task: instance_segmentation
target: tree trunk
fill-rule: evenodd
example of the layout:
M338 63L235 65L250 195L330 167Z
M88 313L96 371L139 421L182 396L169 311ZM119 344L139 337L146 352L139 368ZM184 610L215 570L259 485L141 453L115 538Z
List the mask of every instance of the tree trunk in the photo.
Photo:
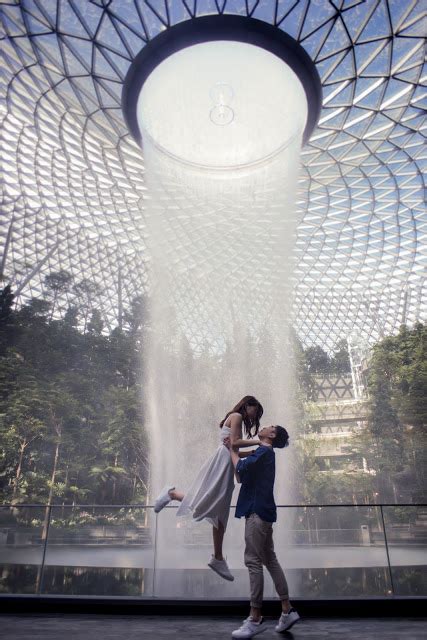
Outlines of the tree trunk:
M134 500L136 489L136 484L137 480L136 473L133 478L132 493L132 503Z
M53 495L54 489L54 483L56 478L57 468L59 457L59 451L61 443L61 431L62 430L58 429L58 433L59 435L55 449L55 452L53 465L50 483L50 486L47 505L51 507Z
M56 305L56 303L58 295L58 291L56 290L54 290L54 296L52 304L51 314L50 317L50 321L52 321Z
M46 540L49 520L49 516L52 503L53 494L59 456L59 451L61 443L62 429L60 425L56 423L55 430L57 434L57 440L52 471L47 506L46 504L45 514L41 538L42 545L44 545ZM41 584L41 566L39 566L36 582L36 593L39 593Z
M112 497L112 501L114 504L116 493L116 477L114 474L113 483ZM114 464L115 467L117 467L118 461L118 454L116 454Z
M69 467L68 463L66 466L66 474L64 483L65 485L65 492L67 491L68 485ZM62 507L61 518L65 517L64 516L64 511L65 499L63 499Z
M83 333L86 334L87 330L88 319L89 315L89 308L88 308L85 313L84 316L84 322Z
M26 439L21 443L20 450L19 460L15 476L13 491L12 496L12 503L15 499L22 468L23 457L25 449L28 443Z

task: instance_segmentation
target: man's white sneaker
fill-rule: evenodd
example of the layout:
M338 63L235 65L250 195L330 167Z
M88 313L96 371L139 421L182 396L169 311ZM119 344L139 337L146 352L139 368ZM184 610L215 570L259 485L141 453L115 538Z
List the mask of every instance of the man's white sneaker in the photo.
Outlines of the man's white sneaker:
M287 614L282 613L279 619L278 623L275 628L275 631L279 633L289 630L294 624L300 620L300 616L295 609L291 608Z
M228 567L226 560L218 560L212 555L211 559L208 564L209 567L219 575L225 579L229 581L234 581L234 577L231 573Z
M154 510L155 513L158 513L172 500L168 492L176 488L171 485L166 485L161 491L155 501Z
M252 617L248 617L243 623L240 628L232 632L232 638L248 639L253 637L267 630L268 627L264 623L263 617L259 622L255 622Z

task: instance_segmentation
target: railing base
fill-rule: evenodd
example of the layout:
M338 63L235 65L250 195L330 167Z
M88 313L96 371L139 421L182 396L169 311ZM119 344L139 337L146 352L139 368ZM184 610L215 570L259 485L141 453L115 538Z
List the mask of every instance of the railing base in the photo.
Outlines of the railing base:
M246 616L248 611L248 600L168 600L144 598L131 598L75 596L0 595L0 613L5 614L43 613L100 614L168 615L168 616L191 615L214 617L219 616ZM427 597L408 597L390 596L386 597L360 598L314 599L293 598L292 602L302 617L331 617L346 618L351 617L425 617ZM268 599L264 601L263 611L266 616L277 616L280 609L278 600Z

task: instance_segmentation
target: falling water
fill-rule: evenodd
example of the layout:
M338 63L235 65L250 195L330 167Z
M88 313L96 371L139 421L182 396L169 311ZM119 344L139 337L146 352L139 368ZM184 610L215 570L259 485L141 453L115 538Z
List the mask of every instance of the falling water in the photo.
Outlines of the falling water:
M219 435L218 424L227 411L244 395L254 394L266 408L262 424L278 423L289 426L290 414L289 382L291 378L288 345L288 320L290 312L289 279L291 272L295 222L293 213L298 172L300 139L295 139L278 156L258 166L244 169L214 172L187 166L167 157L148 143L145 147L146 179L149 196L146 202L146 216L149 238L153 287L150 299L151 331L145 355L148 382L146 400L150 418L151 454L151 488L153 496L169 479L185 489L205 458L216 447ZM281 500L289 500L291 496L290 482L277 480Z
M252 125L239 133L239 114L251 111L251 99L238 101L247 88L244 81L234 100L227 84L214 84L210 94L220 107L210 105L210 122L205 125L203 119L198 135L192 139L191 114L197 122L197 113L187 94L183 96L182 122L176 117L176 127L185 126L181 144L188 146L190 155L206 159L210 150L199 141L206 127L206 139L215 149L215 162L191 161L177 156L179 138L168 120L166 133L160 129L160 137L169 136L174 153L165 152L165 145L153 142L159 132L158 111L166 101L164 96L146 109L141 129L146 123L151 134L143 133L147 196L144 207L150 256L150 328L145 351L145 402L151 445L150 449L151 471L150 494L152 500L167 481L185 490L206 458L214 452L219 440L218 423L241 397L248 394L255 395L265 408L262 424L283 424L295 436L289 388L293 381L288 342L290 307L290 281L295 230L295 200L302 135L307 107L301 86L292 85L297 97L289 108L285 86L279 103L288 105L288 122L281 139L275 139L276 128L262 113L269 101L262 96L260 112L246 116ZM292 499L292 480L285 452L278 452L276 498L280 503ZM229 42L223 67L217 77L225 77L234 54L238 64L234 87L247 72L247 46ZM266 59L282 78L287 65L253 46L256 66L261 58L258 83L263 83ZM157 547L163 553L176 544L166 532L175 526L168 515L162 514L162 526L158 528ZM236 162L241 156L239 145L254 149L258 138L264 147L259 160ZM236 127L227 128L229 114L226 100L236 109ZM274 85L270 111L279 99ZM238 135L231 149L227 135ZM198 81L205 81L204 69L201 65ZM164 596L170 586L170 578L161 590ZM271 153L265 153L265 138L270 145ZM248 144L247 135L254 137L255 143ZM192 58L200 64L202 54ZM276 114L279 128L281 112ZM213 59L217 63L217 50Z

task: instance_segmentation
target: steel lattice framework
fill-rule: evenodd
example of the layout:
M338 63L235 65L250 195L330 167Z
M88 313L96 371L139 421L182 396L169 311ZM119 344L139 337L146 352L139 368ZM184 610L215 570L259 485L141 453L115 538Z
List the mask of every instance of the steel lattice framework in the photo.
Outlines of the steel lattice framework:
M77 281L85 278L98 285L98 302L108 327L116 326L121 307L146 288L143 155L125 127L121 107L122 84L131 61L150 39L171 25L203 15L223 13L246 15L275 25L299 41L316 64L323 86L323 108L319 124L302 155L303 164L298 202L299 214L295 284L294 324L303 342L332 348L337 340L354 332L370 341L395 330L402 321L412 322L426 319L426 219L423 176L426 159L424 142L426 93L423 84L426 23L424 0L279 0L19 0L0 2L3 27L1 119L2 201L0 239L3 249L2 270L23 300L42 292L45 275L63 269L72 273Z

